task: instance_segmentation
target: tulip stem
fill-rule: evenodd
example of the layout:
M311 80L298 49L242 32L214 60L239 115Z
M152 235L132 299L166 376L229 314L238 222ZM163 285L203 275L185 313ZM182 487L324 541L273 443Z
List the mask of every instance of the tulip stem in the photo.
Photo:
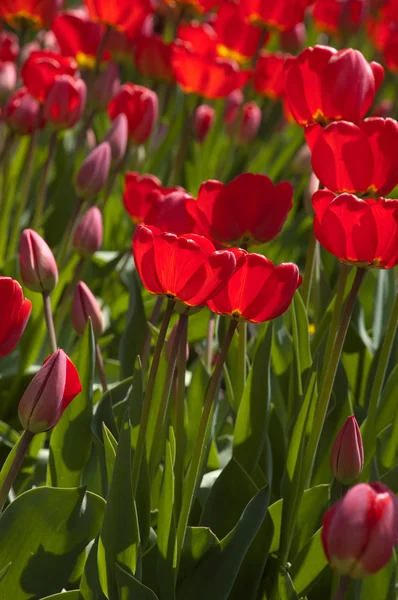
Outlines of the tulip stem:
M238 325L238 354L237 377L237 387L235 395L236 402L236 406L238 406L242 399L245 387L247 374L247 366L246 362L247 350L247 321L240 321Z
M174 309L174 299L169 299L167 303L157 341L155 348L144 396L140 425L138 433L137 442L133 460L132 471L132 485L134 496L137 489L139 474L143 456L146 449L146 436L155 383L160 361L163 346L166 336L171 316Z
M172 346L163 387L161 401L158 410L153 438L149 442L148 452L150 457L149 463L150 469L150 474L153 478L160 460L163 447L164 434L167 423L167 416L170 396L174 378L175 369L181 341L184 335L187 325L188 317L182 313L179 318L174 341Z
M9 191L9 174L11 149L8 150L4 157L4 162L2 172L1 195L0 228L0 265L2 265L4 260L8 236L9 224L10 216L12 208L12 197Z
M47 156L42 169L42 173L39 190L35 204L35 205L32 223L32 230L38 230L43 224L43 218L45 207L49 173L54 159L58 136L58 132L54 131L51 135L49 143Z
M346 592L347 592L351 582L351 578L350 577L346 575L342 575L340 578L339 586L337 591L334 597L334 600L344 600L346 597Z
M184 427L185 403L185 382L187 355L188 316L182 314L180 318L185 317L183 324L183 329L179 345L177 363L177 383L175 407L175 437L176 441L175 464L175 514L177 519L181 509L183 491L184 471L185 430Z
M213 406L223 370L229 347L238 324L237 320L231 320L230 324L223 341L217 360L214 371L210 380L207 390L197 435L191 461L184 484L184 488L181 511L178 522L176 546L177 566L180 561L191 509L197 490L203 465L205 459Z
M44 314L48 336L51 353L57 352L57 344L55 331L52 312L50 296L48 292L43 292L42 294L43 298Z
M191 113L190 114L187 95L184 97L183 116L183 127L180 142L174 162L171 171L168 183L168 186L173 186L181 184L182 169L188 152L190 142L192 138L192 124L196 107L199 103L199 99L196 103Z
M215 331L215 314L211 311L208 324L206 344L206 365L209 372L212 366L213 356L213 342Z
M56 308L55 313L55 327L56 335L59 335L60 331L65 320L67 314L70 307L70 302L74 293L77 283L81 279L81 275L84 268L85 262L85 257L80 257L78 262L75 268L72 280L67 284L59 304Z
M147 365L149 359L151 343L152 334L149 328L146 334L142 352L142 369L143 373L145 373ZM149 319L149 323L155 327L158 322L162 306L164 300L163 296L157 296L151 315Z
M95 348L95 352L96 364L99 377L103 393L107 392L108 388L107 383L105 372L104 364L102 354L98 343L96 341Z
M312 228L308 245L307 252L306 257L307 255L303 279L302 296L304 304L308 312L314 270L315 263L315 259L318 243L316 239L315 234L313 228Z
M25 430L20 438L14 459L8 472L4 480L4 482L0 490L0 511L2 510L11 488L12 487L24 460L25 455L34 436L34 434L30 431Z
M376 420L377 412L380 396L385 379L391 352L397 329L398 321L398 295L397 293L392 309L389 321L383 341L373 380L365 425L363 428L363 437L365 460L365 469L367 469L373 456L376 445Z

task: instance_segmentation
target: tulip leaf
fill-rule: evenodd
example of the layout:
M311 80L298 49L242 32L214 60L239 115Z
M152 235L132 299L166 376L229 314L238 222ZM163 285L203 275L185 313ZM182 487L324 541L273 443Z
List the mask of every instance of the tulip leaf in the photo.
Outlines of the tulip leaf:
M98 569L98 563L97 559L98 549L98 536L89 550L80 582L79 594L80 592L79 600L106 600L106 596L103 594L100 583L100 579Z
M293 300L297 325L298 338L297 343L298 355L301 373L303 373L311 367L312 361L309 334L309 327L307 314L305 306L299 291L297 291L294 296Z
M264 446L268 426L271 397L270 388L270 367L272 336L272 323L264 330L258 343L252 366L249 373L239 408L234 433L234 444L233 453L235 458L249 475L253 473Z
M104 445L105 459L107 478L108 487L110 485L114 468L117 450L118 445L117 441L112 434L105 424L103 422L103 439Z
M118 594L117 598L120 600L158 600L158 598L154 592L136 579L120 565L116 564L115 573L118 586Z
M278 573L278 588L279 596L280 600L299 600L296 592L291 578L288 572L284 571Z
M4 463L0 472L0 488L1 488L13 463L19 446L22 440L24 434L22 433L14 445L12 449L9 453Z
M93 385L95 364L95 341L90 318L80 341L79 352L79 358L76 364L82 385L82 391L69 405L64 412L59 422L51 433L49 459L47 471L47 484L56 487L75 487L80 485L82 473L89 457L92 440L91 428L92 414L93 409L92 404Z
M129 282L130 301L128 310L126 326L120 342L120 348L119 355L121 374L122 378L130 377L133 373L135 361L138 355L141 354L148 328L147 329L145 312L139 285L138 286L137 275L134 270L130 275Z
M63 592L42 598L41 600L79 600L79 591L77 590L73 590L71 591Z
M116 561L122 564L133 574L140 569L140 548L139 527L132 487L131 474L131 426L128 409L120 431L114 468L108 495L106 508L98 546L98 564L101 586L105 594L109 598L117 597L117 588L115 572L115 565Z
M179 580L180 582L189 577L190 574L210 549L219 545L219 540L209 527L188 527L187 529L181 556L179 571Z
M360 600L373 600L377 599L390 600L396 600L396 557L393 555L388 564L378 572L372 575L368 575L358 583L360 587L359 596Z
M64 489L41 487L23 493L13 501L0 517L0 538L2 542L0 549L0 564L11 563L8 575L0 583L0 598L18 600L41 598L47 595L57 593L66 586L71 575L83 550L98 533L100 528L105 506L103 499L81 488Z
M322 547L321 538L321 529L319 529L311 538L308 542L294 559L290 570L290 574L292 578L295 589L298 595L303 595L307 589L327 565L327 560Z
M186 418L185 431L186 435L185 456L185 468L187 468L192 455L194 444L197 436L201 414L203 407L203 399L205 395L209 380L209 374L201 361L199 361L193 366L191 382L187 392L186 409Z

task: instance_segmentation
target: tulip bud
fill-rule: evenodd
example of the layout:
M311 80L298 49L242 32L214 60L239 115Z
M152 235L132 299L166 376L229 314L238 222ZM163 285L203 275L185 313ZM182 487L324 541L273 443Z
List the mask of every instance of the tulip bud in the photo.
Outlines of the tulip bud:
M240 106L243 104L244 98L242 91L239 89L234 90L226 99L224 109L224 119L225 123L234 122L238 115Z
M212 125L214 121L215 115L215 109L208 105L204 104L199 106L198 106L195 112L193 123L193 128L195 135L199 142L203 142L206 137L208 132Z
M158 98L155 92L145 87L130 83L126 83L120 87L117 93L112 99L108 107L108 113L112 121L121 113L127 114L129 137L132 143L137 144L143 144L150 136L158 116Z
M109 142L102 142L85 158L75 178L75 186L78 194L82 197L92 196L98 194L105 184L107 180L109 173L111 161L111 148Z
M243 110L242 119L239 132L238 139L240 143L248 143L254 139L257 136L261 122L262 115L260 107L253 101L247 103L243 106Z
M17 80L17 72L15 63L7 61L9 62L0 62L0 98L6 98L15 88Z
M124 157L126 152L128 139L128 123L126 114L122 113L116 117L103 139L109 143L111 149L112 163L117 165Z
M58 281L58 271L56 262L53 254L50 248L40 235L31 229L25 229L22 233L20 241L19 252L19 258L21 278L25 286L32 291L36 292L45 293L51 292L55 287Z
M81 255L91 255L101 249L103 238L103 224L101 211L98 207L93 206L83 215L75 231L73 238L73 246Z
M324 515L322 533L321 537L324 551L329 562L339 573L357 579L376 572L385 566L391 558L398 534L398 499L392 491L382 484L377 482L369 485L364 483L356 485L349 490L344 497L329 509Z
M99 75L95 83L92 95L90 98L90 104L95 108L99 110L106 110L109 103L120 87L120 73L118 65L112 62L109 62L105 69Z
M170 361L173 347L176 342L176 338L177 328L178 323L176 323L173 328L168 338L167 343L165 349L165 355L167 360ZM189 345L187 342L186 347L186 360L188 360L189 356Z
M56 80L50 90L44 104L43 112L46 123L55 129L61 130L71 128L80 120L84 111L86 103L86 85L82 79L77 79L69 75L61 75Z
M83 335L88 319L91 318L92 325L95 336L98 337L102 334L105 328L105 321L98 303L95 297L85 283L80 280L76 288L72 305L72 323L75 330L79 335Z
M5 105L3 115L4 120L9 126L13 130L20 135L26 135L32 133L37 123L40 107L38 102L29 93L24 86L14 93L8 100Z
M344 485L351 485L358 477L362 471L364 462L364 454L362 438L358 424L354 416L349 416L339 433L333 446L330 459L331 468L334 476L338 481Z
M306 39L306 29L304 23L300 22L290 29L285 31L280 32L280 43L281 49L285 52L291 53L293 54L297 52L304 46Z
M18 408L19 419L24 429L35 434L52 429L59 421L64 411L75 396L81 392L82 388L78 373L72 362L63 350L59 349L48 358L28 386L20 401Z

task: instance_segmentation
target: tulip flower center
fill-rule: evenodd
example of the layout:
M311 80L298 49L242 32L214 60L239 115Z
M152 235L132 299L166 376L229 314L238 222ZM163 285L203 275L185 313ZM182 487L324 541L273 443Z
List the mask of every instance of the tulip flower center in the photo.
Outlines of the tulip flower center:
M6 15L6 19L10 26L16 29L40 29L43 25L42 21L38 16L32 15L25 11L21 10L16 13L10 13Z

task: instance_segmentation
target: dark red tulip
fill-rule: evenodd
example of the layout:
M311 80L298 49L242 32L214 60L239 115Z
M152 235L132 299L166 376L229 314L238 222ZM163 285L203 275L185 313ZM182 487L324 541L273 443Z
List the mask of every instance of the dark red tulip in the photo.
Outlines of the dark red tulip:
M43 103L56 79L61 75L75 75L77 68L77 63L72 57L65 57L53 51L33 51L22 67L21 74L23 81L30 94L40 102Z
M42 237L38 233L31 229L24 229L21 235L19 249L19 261L21 278L25 286L34 292L47 293L51 292L56 287L58 280L58 270L55 258L51 249Z
M212 243L204 237L193 234L179 236L169 233L163 233L155 227L139 224L134 235L132 245L135 264L144 286L153 294L164 295L169 298L179 300L189 306L201 306L224 286L235 270L236 262L234 253L228 250L216 251Z
M343 194L336 197L331 191L322 190L315 193L312 200L315 213L314 226L315 235L322 246L342 262L365 268L393 268L398 262L398 200L373 199L363 200L349 194Z
M363 23L369 9L369 0L317 0L313 8L312 16L317 28L323 31L333 34L344 32L349 33L358 30Z
M216 242L221 244L245 247L266 242L272 239L280 232L292 206L293 187L289 182L283 182L276 185L266 176L244 173L225 185L217 181L208 181L202 184L198 196L197 203L188 207L202 231Z
M362 471L364 464L364 454L363 443L360 430L356 418L352 415L346 420L335 441L331 452L330 461L331 468L333 475L338 481L344 485L352 485L359 476Z
M123 197L124 206L127 212L131 217L134 223L138 223L146 220L147 215L151 208L154 202L159 196L163 196L180 188L166 188L162 187L161 181L153 175L141 175L135 172L130 172L125 175L125 185Z
M91 206L80 220L73 236L73 246L82 256L90 256L101 249L103 240L103 225L102 214L100 210L97 206Z
M214 28L217 36L217 51L219 55L225 58L230 58L241 64L246 62L252 58L257 52L262 33L259 28L246 22L243 17L239 8L239 4L232 0L224 0L219 7L214 24ZM269 34L266 34L264 39L262 39L262 47L266 44L269 38Z
M8 100L5 105L3 113L3 119L14 131L20 135L27 135L32 133L36 126L42 127L44 123L42 119L38 124L38 117L40 109L40 106L37 100L28 92L27 88L23 87L16 91Z
M330 564L341 574L356 579L375 573L388 564L398 537L398 500L394 493L381 483L377 482L372 484L362 483L357 485L350 489L345 496L330 508L323 517L322 541L325 554Z
M15 61L19 54L19 43L18 38L16 34L10 32L2 31L0 34L0 61Z
M0 5L0 18L8 24L11 28L19 29L26 26L37 30L49 26L54 18L59 7L59 0L1 0Z
M5 356L12 352L19 341L26 327L31 311L32 306L30 300L24 298L23 291L19 283L15 280L9 277L0 277L0 304L3 317L0 324L0 358Z
M285 89L287 103L293 117L301 125L317 122L323 125L335 120L360 121L369 110L374 100L375 95L383 80L384 70L378 63L373 62L369 64L359 50L349 49L337 51L333 48L324 46L316 46L304 50L298 57L288 62L286 66Z
M155 92L145 87L130 83L126 83L120 87L118 91L109 104L108 109L108 113L112 121L120 114L124 112L128 121L129 139L136 144L143 144L149 137L157 120L158 114L158 98Z
M264 95L273 99L283 97L285 86L285 75L284 70L287 61L293 58L291 55L279 52L272 53L264 50L260 54L255 66L253 77L253 85L255 89L259 94Z
M332 123L323 129L317 124L309 126L312 130L307 139L312 151L312 167L321 184L333 192L340 193L345 192L358 195L383 196L389 193L398 183L398 158L396 151L398 144L398 123L394 120L373 117L365 120L357 125L344 121Z
M301 50L305 44L306 40L307 34L306 28L304 23L299 23L292 28L281 32L279 37L280 41L280 46L283 51L289 53L294 54Z
M237 132L237 141L244 144L249 142L256 138L261 124L262 113L260 108L256 102L252 101L243 105L241 115L237 114L234 121L230 120L227 124L227 132L231 135L235 135L236 120L237 118L240 122Z
M88 287L83 281L79 281L76 287L73 299L71 316L73 327L78 335L83 335L89 318L91 319L92 326L95 337L100 337L105 329L105 320L98 302L94 295Z
M243 15L249 23L255 24L259 26L264 26L276 28L283 31L290 29L304 20L304 15L307 7L310 3L310 0L279 0L275 1L263 0L241 0L240 7Z
M146 17L153 12L152 3L148 0L134 0L134 3L129 0L119 0L115 1L103 0L85 0L85 4L88 10L89 16L93 20L129 33L131 38L138 33L143 24Z
M134 57L134 61L138 71L141 75L161 81L172 82L174 78L173 72L171 66L171 57L172 49L174 44L166 43L160 35L144 35L142 34L137 36L135 40Z
M270 260L261 255L253 253L249 254L242 250L234 249L237 256L237 267L236 271L219 293L207 301L207 306L214 312L227 315L237 320L246 320L257 323L274 319L284 313L290 305L296 290L301 283L298 267L292 263L284 263L275 267Z
M55 81L48 94L43 106L43 115L47 124L54 129L62 130L74 127L82 116L86 105L86 83L81 79L77 79L69 75L60 75Z
M197 107L194 115L193 124L193 128L196 139L201 143L204 141L214 121L215 115L215 109L209 105L205 104L202 104Z

